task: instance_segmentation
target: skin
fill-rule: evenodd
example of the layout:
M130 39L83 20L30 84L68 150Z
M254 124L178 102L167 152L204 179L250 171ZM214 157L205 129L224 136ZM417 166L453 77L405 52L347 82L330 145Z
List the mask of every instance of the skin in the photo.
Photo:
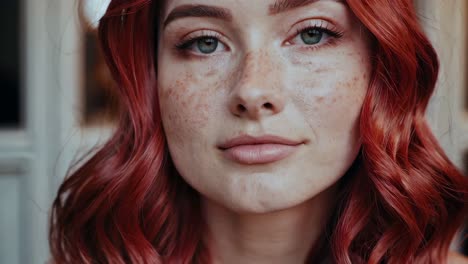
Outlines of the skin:
M232 21L203 17L184 17L160 27L158 43L158 85L163 126L166 133L170 154L178 172L201 196L204 216L208 225L206 240L214 253L215 263L301 263L323 229L334 203L337 181L346 173L358 154L361 144L358 124L362 105L368 86L371 68L369 35L346 5L336 1L324 0L274 15L268 15L268 7L275 1L267 0L250 1L246 0L168 0L163 9L163 19L176 7L185 4L203 4L227 8L232 14ZM224 157L217 145L231 138L245 134L256 136L271 134L303 142L293 154L282 160L268 164L252 165L239 164ZM173 47L188 35L199 35L218 33L220 42L216 51L210 54L202 54L195 43L189 50L182 51ZM319 24L342 33L340 39L324 34L319 44L307 45L296 32L306 26Z
M468 264L468 257L467 257L456 252L450 252L448 258L448 264Z

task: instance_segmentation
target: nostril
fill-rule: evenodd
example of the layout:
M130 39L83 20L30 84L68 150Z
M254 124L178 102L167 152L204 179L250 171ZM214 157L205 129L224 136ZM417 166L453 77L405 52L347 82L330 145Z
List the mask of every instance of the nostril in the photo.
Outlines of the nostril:
M245 106L241 105L243 104L238 104L237 108L239 112L245 112L246 110Z
M263 105L264 107L265 108L271 110L269 109L273 109L273 105L270 103L268 102Z

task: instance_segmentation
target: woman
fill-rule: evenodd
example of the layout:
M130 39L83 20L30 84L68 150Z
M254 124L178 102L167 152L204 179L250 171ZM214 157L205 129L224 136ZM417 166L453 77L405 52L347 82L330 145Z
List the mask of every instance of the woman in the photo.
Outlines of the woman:
M120 124L113 137L62 183L54 203L51 220L50 243L54 261L58 263L438 263L447 263L449 245L466 212L467 181L444 154L425 121L424 113L435 85L438 71L437 55L418 25L412 1L310 0L263 0L259 1L199 0L113 0L99 26L100 39L107 61L118 84L123 107Z

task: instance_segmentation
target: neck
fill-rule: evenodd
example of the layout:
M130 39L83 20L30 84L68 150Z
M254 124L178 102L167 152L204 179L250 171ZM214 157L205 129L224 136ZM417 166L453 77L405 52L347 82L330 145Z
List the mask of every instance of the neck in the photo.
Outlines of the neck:
M225 264L232 263L305 263L308 253L324 230L333 204L333 198L336 193L336 187L332 187L312 198L294 207L279 211L259 214L241 213L234 212L208 199L202 201L204 215L208 229L207 240L214 263L221 263Z

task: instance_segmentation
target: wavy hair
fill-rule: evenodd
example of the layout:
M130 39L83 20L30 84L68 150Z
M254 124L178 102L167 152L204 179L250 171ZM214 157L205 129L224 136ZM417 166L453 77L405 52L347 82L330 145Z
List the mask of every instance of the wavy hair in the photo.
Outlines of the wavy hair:
M360 121L362 144L361 151L349 172L341 181L340 198L336 210L320 240L310 251L308 262L313 263L326 253L333 263L446 263L449 245L467 211L467 180L449 160L432 133L425 118L425 111L435 87L439 68L437 54L421 29L411 0L347 0L348 6L373 36L371 81L363 104ZM118 85L118 93L122 103L121 117L116 130L111 138L68 176L60 186L51 210L49 240L53 261L58 263L210 263L210 253L202 238L204 223L200 213L199 196L177 173L169 155L160 116L156 80L157 28L161 7L158 0L112 0L108 9L99 26L100 43L108 65Z

